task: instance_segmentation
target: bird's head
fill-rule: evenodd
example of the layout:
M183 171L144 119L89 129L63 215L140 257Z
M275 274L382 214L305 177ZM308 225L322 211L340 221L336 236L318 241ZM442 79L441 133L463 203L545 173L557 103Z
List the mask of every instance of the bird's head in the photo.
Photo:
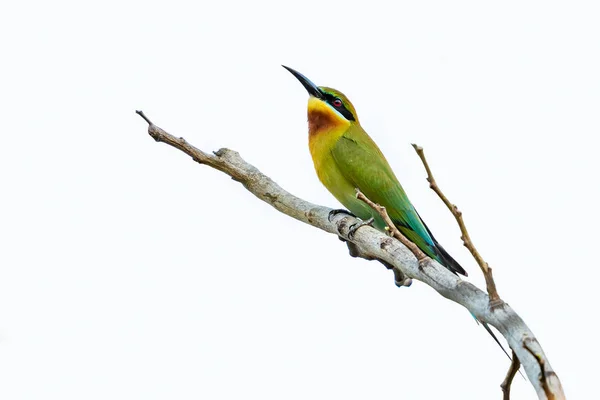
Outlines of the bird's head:
M317 86L302 74L286 66L282 66L296 77L309 93L308 110L309 134L312 135L328 131L347 128L352 124L358 124L358 118L355 110L352 104L344 94L332 88Z

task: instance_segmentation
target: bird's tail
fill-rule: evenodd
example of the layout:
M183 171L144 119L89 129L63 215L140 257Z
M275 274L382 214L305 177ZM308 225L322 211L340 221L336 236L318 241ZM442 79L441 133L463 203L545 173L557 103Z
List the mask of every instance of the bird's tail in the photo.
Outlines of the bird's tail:
M500 342L487 323L480 321L476 318L475 318L477 322L482 324L482 325L486 330L492 337L509 359L510 360L512 361L512 358L505 349ZM525 377L519 368L518 372L525 380Z
M475 318L477 322L481 324L484 328L490 335L502 350L511 361L512 359L511 357L506 350L502 345L487 323L480 321L476 318Z
M457 261L453 259L447 251L432 237L435 246L434 250L440 259L440 263L452 272L464 275L464 276L468 276L468 274Z
M437 241L425 223L417 212L417 216L418 216L434 244L433 250L437 256L438 260L436 260L445 267L452 272L456 274L461 274L465 276L468 276L467 272L463 269L461 265L449 255L449 254Z

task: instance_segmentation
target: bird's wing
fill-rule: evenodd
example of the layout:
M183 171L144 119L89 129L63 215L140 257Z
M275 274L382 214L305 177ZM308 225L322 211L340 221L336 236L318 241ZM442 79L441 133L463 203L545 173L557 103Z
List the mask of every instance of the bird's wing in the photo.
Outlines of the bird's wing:
M371 200L381 205L385 206L390 217L397 226L400 231L431 257L438 259L438 255L435 249L435 242L410 202L387 161L377 146L368 135L357 127L350 130L341 137L332 148L331 153L339 169L346 179L367 196Z

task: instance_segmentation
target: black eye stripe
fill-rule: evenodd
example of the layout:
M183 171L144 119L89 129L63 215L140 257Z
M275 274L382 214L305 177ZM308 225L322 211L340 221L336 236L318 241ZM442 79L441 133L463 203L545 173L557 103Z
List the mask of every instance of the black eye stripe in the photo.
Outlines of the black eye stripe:
M326 102L328 103L338 110L347 120L354 121L355 119L352 113L345 107L344 103L340 99L335 96L328 93L324 93ZM333 103L337 100L341 101L341 106L337 106Z

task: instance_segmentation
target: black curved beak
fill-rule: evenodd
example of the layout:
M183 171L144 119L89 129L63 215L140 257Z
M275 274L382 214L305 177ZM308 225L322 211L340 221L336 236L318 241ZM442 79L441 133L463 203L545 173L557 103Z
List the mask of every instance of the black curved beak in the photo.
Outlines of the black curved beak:
M283 67L296 77L305 88L311 96L322 99L324 96L322 92L315 84L302 74L284 65L281 66Z

